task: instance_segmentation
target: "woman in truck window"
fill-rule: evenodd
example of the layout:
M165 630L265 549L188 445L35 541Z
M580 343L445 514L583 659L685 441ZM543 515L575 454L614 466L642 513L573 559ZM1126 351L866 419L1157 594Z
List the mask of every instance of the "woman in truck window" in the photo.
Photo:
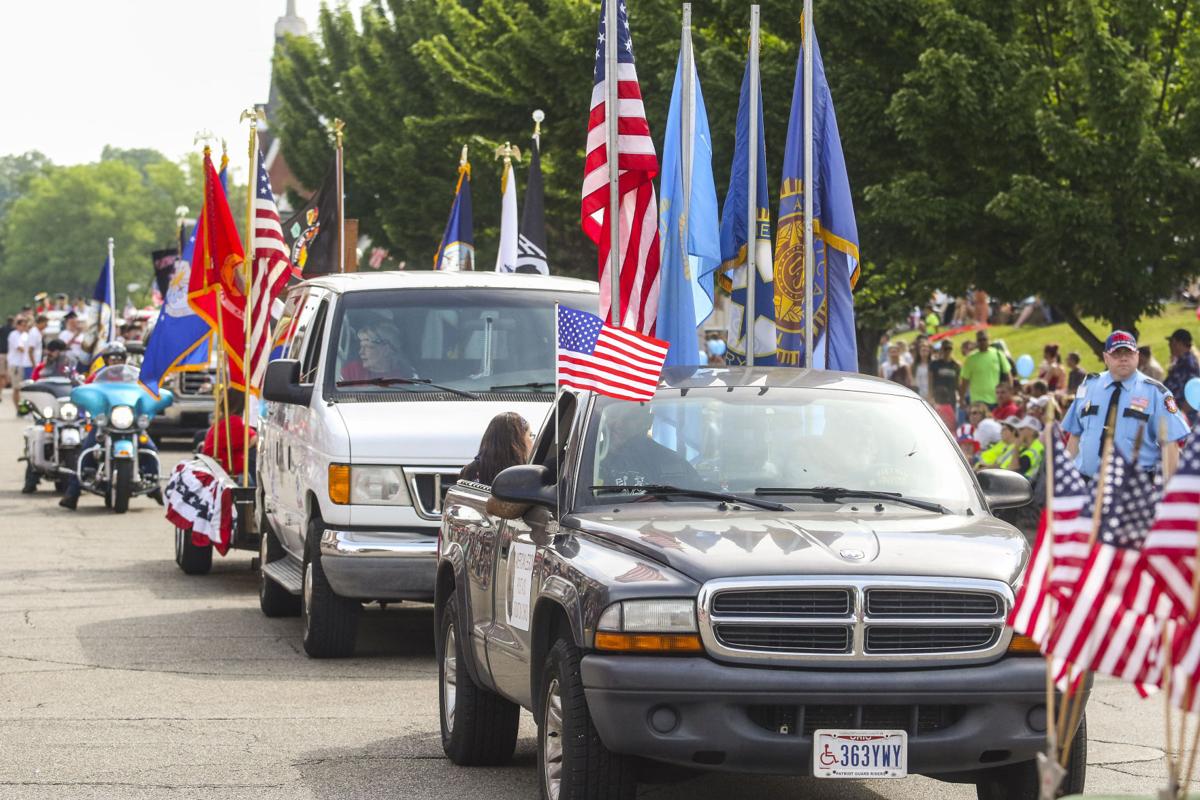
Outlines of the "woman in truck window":
M342 381L367 380L374 378L412 378L418 375L400 348L401 333L393 324L385 322L370 322L356 330L359 358L345 363L341 371Z
M493 417L482 437L478 454L460 473L460 479L490 485L498 473L509 467L527 463L533 444L533 432L524 417L514 412L505 412Z

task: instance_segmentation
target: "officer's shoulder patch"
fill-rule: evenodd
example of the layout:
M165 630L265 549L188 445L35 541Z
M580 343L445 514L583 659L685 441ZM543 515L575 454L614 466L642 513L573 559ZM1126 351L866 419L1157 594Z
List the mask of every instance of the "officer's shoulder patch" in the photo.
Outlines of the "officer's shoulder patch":
M1168 412L1172 414L1178 414L1178 407L1174 397L1170 392L1167 392L1165 396L1164 404Z
M1171 393L1169 389L1162 383L1154 379L1145 376L1144 382L1149 385L1155 387L1161 393L1170 395Z
M1085 380L1090 380L1095 378L1099 378L1101 373L1095 372L1086 374Z

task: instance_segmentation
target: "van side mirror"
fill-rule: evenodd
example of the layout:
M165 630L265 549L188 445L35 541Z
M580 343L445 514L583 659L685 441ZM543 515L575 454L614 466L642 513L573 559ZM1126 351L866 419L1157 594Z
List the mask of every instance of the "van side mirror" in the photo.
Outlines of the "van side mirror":
M556 490L551 471L543 465L518 465L506 469L497 474L492 485L492 498L498 502L489 502L489 511L504 519L515 519L523 516L530 507L535 505L553 509L557 503Z
M266 400L280 403L307 406L310 402L313 389L311 385L301 386L299 382L300 361L295 359L278 359L268 363L263 383L263 395Z
M980 471L977 476L986 501L992 510L1021 507L1026 505L1032 500L1032 487L1028 479L1018 473L1004 469L986 469Z

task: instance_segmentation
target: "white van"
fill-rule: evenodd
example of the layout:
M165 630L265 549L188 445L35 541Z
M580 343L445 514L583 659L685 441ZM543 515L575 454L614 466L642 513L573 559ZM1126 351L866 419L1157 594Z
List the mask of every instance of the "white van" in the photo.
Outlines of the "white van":
M555 303L595 312L599 300L596 282L523 274L403 271L325 276L295 286L289 292L279 329L289 340L286 356L269 363L263 390L268 407L261 422L257 466L262 537L260 603L267 617L303 613L305 651L313 657L340 657L352 653L362 601L432 600L443 494L475 455L487 423L499 412L517 411L537 429L551 404L555 377Z

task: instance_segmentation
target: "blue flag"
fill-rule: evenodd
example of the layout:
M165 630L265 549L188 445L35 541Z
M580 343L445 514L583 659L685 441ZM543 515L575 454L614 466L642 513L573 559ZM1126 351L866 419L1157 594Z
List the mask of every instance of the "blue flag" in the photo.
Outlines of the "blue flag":
M713 177L711 137L705 105L694 63L689 78L694 86L690 120L682 120L682 55L677 66L664 143L659 226L662 245L661 280L656 335L670 344L666 366L697 365L701 364L697 326L710 315L713 307L714 273L721 261L716 189ZM685 181L682 148L685 135L691 138L690 198L685 206Z
M473 226L471 194L470 165L464 148L459 168L455 197L445 231L434 260L434 268L438 270L474 270Z
M115 301L114 266L112 257L108 255L103 263L94 289L93 298L99 304L98 313L99 329L104 333L105 341L112 341L115 337ZM107 311L107 323L103 320Z
M847 173L831 95L814 30L813 35L813 207L814 251L813 328L814 354L810 365L804 354L806 321L804 304L805 280L804 245L804 152L805 122L803 116L804 59L802 50L797 65L781 183L776 281L779 335L779 364L856 372L858 368L853 293L859 274L859 240Z
M747 290L746 250L749 158L750 71L748 62L743 79L736 124L735 147L729 187L721 213L720 235L722 271L732 273L730 326L727 361L732 364L745 364L748 350L746 312ZM761 86L755 101L757 119L756 216L757 220L755 242L756 274L753 280L755 295L755 319L752 326L756 365L774 365L776 361L776 336L770 218L767 185Z

